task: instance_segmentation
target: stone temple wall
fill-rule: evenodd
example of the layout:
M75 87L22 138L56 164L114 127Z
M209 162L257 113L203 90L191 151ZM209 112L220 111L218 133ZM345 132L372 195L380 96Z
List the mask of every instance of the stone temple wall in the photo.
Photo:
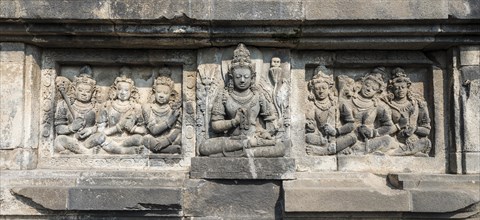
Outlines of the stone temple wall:
M480 2L473 0L268 0L191 1L177 0L0 0L0 215L2 219L284 219L353 218L362 219L457 218L480 218Z

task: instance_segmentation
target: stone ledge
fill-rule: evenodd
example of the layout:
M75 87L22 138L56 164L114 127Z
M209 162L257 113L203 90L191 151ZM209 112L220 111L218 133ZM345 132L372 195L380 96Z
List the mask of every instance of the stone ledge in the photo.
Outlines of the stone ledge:
M159 188L150 187L146 188L132 187L125 188L113 187L56 187L29 187L15 187L10 190L12 194L31 201L39 207L48 210L141 210L158 210L181 211L181 188Z
M206 179L265 179L276 180L295 179L295 160L291 158L223 158L201 157L196 157L191 159L191 167L190 176L191 178Z
M259 20L270 21L275 20L279 23L283 21L322 20L416 20L448 19L450 15L457 19L480 19L479 3L474 0L370 0L367 5L364 0L326 0L322 1L306 0L296 1L266 0L250 1L246 0L236 1L216 1L198 0L194 1L182 0L89 0L79 1L43 0L32 1L12 0L10 1L2 1L0 8L0 18L9 19L13 18L22 19L53 20L62 19L100 21L110 22L117 20L154 20L158 21L175 20L232 21L246 21Z
M297 180L289 181L284 181L285 199L285 213L310 213L314 216L321 216L325 214L316 215L311 213L350 212L386 212L409 213L446 213L450 216L471 216L479 214L478 208L470 208L480 205L480 175L473 175L421 174L390 174L387 178L367 173L323 173L299 174Z
M313 178L304 178L291 181L285 181L283 185L285 192L285 212L380 212L387 211L404 212L410 209L408 192L392 189L387 186L384 178L372 174L334 173L331 176L326 173L313 175Z

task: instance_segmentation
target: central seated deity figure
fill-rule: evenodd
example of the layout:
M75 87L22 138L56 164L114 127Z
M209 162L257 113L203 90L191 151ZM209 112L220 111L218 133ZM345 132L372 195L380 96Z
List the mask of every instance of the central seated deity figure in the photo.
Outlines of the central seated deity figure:
M219 136L208 139L200 146L199 151L202 156L237 156L260 157L280 157L285 155L285 144L281 141L276 139L275 136L278 130L277 117L274 106L271 100L267 99L266 95L255 88L255 80L256 74L254 66L250 59L250 53L243 44L239 44L234 53L234 57L229 67L227 85L224 90L219 92L213 103L210 122L212 131Z

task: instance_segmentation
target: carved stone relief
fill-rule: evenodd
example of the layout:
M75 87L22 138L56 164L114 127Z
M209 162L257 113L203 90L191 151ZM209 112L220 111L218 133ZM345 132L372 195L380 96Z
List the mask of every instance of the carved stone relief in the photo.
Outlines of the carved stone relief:
M220 73L220 66L213 64L200 66L197 84L197 97L198 115L197 122L199 138L197 138L198 154L202 156L225 157L281 157L285 155L285 150L289 143L286 130L289 124L289 85L288 70L282 69L280 57L271 58L271 66L266 74L259 73L262 69L262 65L252 61L250 52L242 43L233 51L233 60L228 61L224 73ZM257 81L258 75L267 75L269 79Z
M160 68L157 73L139 80L146 82L153 81L149 88L143 88L141 93L132 77L134 69L125 66L120 69L111 86L106 86L106 80L102 80L103 85L98 85L96 78L103 78L105 74L95 74L90 66L83 66L79 71L78 75L73 76L73 82L65 76L57 76L55 80L59 97L56 107L54 124L56 137L54 143L54 152L61 154L145 154L156 153L177 154L181 153L181 133L182 125L181 114L182 102L180 93L171 77L171 71L167 68ZM147 83L141 85L146 87Z
M384 77L388 74L384 67L375 68L356 80L346 75L337 76L336 86L333 71L322 65L315 69L315 74L308 84L308 101L306 114L305 137L307 154L320 156L336 154L357 155L369 154L399 156L415 156L428 157L433 145L429 138L431 127L431 120L429 116L429 109L423 96L411 90L412 83L405 70L401 68L396 68L391 71L391 78L386 84Z

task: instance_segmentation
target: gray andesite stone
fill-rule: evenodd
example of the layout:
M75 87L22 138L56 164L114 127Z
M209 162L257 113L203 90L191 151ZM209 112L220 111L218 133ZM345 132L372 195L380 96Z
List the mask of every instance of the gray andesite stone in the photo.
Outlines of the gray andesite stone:
M85 211L94 211L98 210L111 211L144 211L159 212L172 216L178 216L182 209L182 190L185 174L184 172L150 172L128 171L60 171L34 170L32 171L4 171L0 173L2 177L0 195L2 202L1 212L7 215L18 215L31 208L41 213L52 211L64 211L68 210Z
M461 212L468 209L467 208L476 204L480 204L480 175L459 175L437 174L390 174L387 179L389 184L396 188L404 190L410 194L412 207L411 208L411 212L428 212L432 213L437 212L443 213L452 212Z
M126 188L112 187L92 187L90 188L73 188L69 189L68 203L67 208L69 210L164 210L177 211L181 210L181 190L172 188L162 188L150 187L146 188L130 187Z
M283 184L285 192L285 213L304 212L321 213L350 211L355 212L371 212L394 211L406 213L451 213L448 215L471 216L478 214L478 210L471 210L470 207L480 204L480 175L467 175L463 176L440 174L389 174L386 182L384 177L365 173L304 173L298 175L298 180L286 181Z
M315 174L304 174L299 176L297 180L289 181L285 181L283 185L285 192L285 212L342 212L346 211L355 212L376 212L391 211L404 212L409 210L409 197L407 192L389 188L385 183L385 178L371 174L361 173L356 174L352 173L317 173Z
M223 158L201 157L196 157L191 159L191 165L190 178L217 179L269 179L273 180L278 179L295 179L295 160L291 158Z
M282 198L280 189L281 189L280 182L276 181L250 180L195 180L191 179L186 182L186 188L184 192L184 215L188 217L202 217L228 219L276 219L280 218Z

